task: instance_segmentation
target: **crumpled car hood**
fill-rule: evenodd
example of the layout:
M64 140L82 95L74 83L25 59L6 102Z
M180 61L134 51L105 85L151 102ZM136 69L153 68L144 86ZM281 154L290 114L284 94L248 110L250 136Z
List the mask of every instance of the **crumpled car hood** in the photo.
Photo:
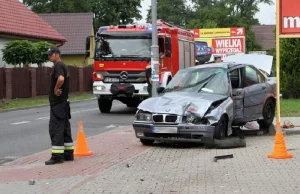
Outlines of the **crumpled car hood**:
M202 118L206 112L213 102L227 98L227 96L212 94L201 92L203 93L179 92L171 92L158 97L154 97L144 100L138 107L138 109L142 109L142 110L151 112L152 113L159 113L172 114L183 115L186 109L191 105L196 106L197 108L197 112Z

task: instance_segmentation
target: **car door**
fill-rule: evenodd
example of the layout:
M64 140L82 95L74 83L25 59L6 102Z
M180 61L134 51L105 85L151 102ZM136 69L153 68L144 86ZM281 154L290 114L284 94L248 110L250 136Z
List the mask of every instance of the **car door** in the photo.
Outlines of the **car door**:
M262 107L260 106L262 105L267 94L267 83L259 77L259 73L260 73L257 69L252 66L248 65L243 68L243 78L244 98L244 114L245 118L249 120L253 120L257 119L258 116L260 116Z
M230 81L231 83L232 92L233 108L234 106L233 111L234 121L238 122L242 122L244 119L244 90L242 86L242 76L241 71L242 73L243 68L236 68L238 69L233 69L233 70L229 72Z

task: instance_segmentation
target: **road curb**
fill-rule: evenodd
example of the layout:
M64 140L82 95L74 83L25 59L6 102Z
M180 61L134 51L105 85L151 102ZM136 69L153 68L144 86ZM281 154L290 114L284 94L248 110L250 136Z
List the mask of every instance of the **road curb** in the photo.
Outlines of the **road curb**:
M49 106L49 104L43 104L45 105L41 105L26 107L14 108L10 109L0 110L0 113L11 112L15 111L26 110L36 108L40 108ZM71 105L73 103L78 103L82 102L95 100L97 98L93 98L89 99L81 100L71 101Z
M300 129L298 128L291 128L287 129L282 129L285 134L290 135L299 135L300 133Z

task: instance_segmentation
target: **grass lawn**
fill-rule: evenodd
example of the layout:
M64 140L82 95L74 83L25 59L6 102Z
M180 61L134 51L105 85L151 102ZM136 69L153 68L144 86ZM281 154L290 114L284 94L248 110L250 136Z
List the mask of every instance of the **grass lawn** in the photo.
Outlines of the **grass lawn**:
M284 99L280 101L281 109L281 117L300 117L300 99Z
M18 99L14 99L10 101L7 102L9 103L1 106L1 102L0 105L0 110L10 109L13 108L17 108L30 107L40 105L49 105L48 96L39 96L41 97L32 98ZM71 102L76 101L88 99L90 99L94 97L91 91L87 93L77 93L71 94L70 93L69 98Z

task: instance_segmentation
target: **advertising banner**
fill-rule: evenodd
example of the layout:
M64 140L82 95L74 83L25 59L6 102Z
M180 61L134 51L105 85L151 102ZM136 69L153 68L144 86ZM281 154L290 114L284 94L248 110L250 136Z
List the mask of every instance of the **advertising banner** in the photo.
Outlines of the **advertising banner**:
M230 37L224 38L226 37L222 38L197 38L195 39L196 43L195 42L196 48L196 58L206 58L204 62L209 62L214 60L214 56L219 55L217 56L221 56L222 61L226 56L238 54L244 54L245 52L245 37Z
M280 26L280 35L289 35L300 34L300 17L299 0L280 0L280 11L279 15L280 21L279 20Z
M205 29L194 29L192 30L194 34L194 38L201 38L210 37L208 38L215 37L226 37L241 36L245 36L245 28L243 27L237 28L237 27L235 28L223 28Z
M222 61L226 56L240 54L245 54L246 50L245 39L245 30L242 26L241 28L235 27L237 28L226 28L204 29L195 29L191 30L194 34L194 39L196 47L196 59L198 63L203 64L207 62L211 62L214 61L214 57L217 55L221 57Z

